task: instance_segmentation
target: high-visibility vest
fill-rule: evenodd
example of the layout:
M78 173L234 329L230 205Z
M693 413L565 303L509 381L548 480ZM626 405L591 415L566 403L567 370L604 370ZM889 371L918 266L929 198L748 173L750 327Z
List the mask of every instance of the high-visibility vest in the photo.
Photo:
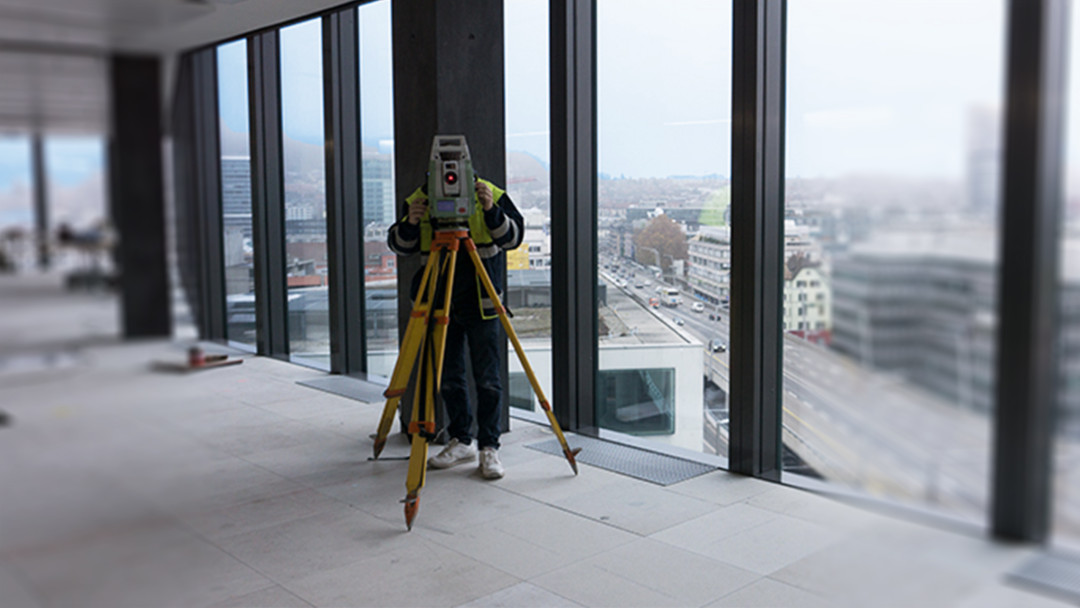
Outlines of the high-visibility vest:
M500 250L494 243L483 216L483 207L473 191L474 213L470 215L468 220L470 235L477 248L477 252L483 260L498 254ZM430 220L430 211L425 211L419 225L421 231L420 240L420 250L423 257L421 261L426 262L426 257L430 252L433 235L433 230ZM505 192L494 184L481 178L477 178L479 182L486 184L492 193L494 204L498 205L499 201ZM422 188L418 188L405 199L408 206L419 199L428 198Z

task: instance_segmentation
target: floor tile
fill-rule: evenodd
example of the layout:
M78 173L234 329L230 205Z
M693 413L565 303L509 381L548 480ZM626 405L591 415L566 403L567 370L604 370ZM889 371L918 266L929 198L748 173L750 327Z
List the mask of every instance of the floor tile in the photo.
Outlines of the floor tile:
M715 510L717 505L666 490L648 483L636 481L631 482L611 484L598 489L584 491L551 503L556 506L641 535L648 535L685 522Z
M709 546L709 554L715 558L761 574L767 575L821 550L843 537L841 533L822 526L787 516L779 516L763 524L735 534Z
M692 605L700 605L728 594L758 579L758 575L741 568L732 566L650 539L641 539L631 543L622 545L588 560L591 564L636 581L654 590Z
M709 604L704 608L756 608L766 606L797 606L801 608L827 608L836 605L829 601L812 593L787 584L766 578L762 578Z
M279 585L273 585L259 590L230 598L210 605L210 608L307 608L314 606Z
M331 510L342 508L342 503L315 490L301 486L286 492L271 495L211 510L180 515L181 520L202 536L212 541L302 519Z
M507 588L458 606L457 608L578 608L582 605L556 594L527 582L523 582Z
M224 550L274 581L289 587L286 583L325 570L351 564L386 553L410 542L401 520L390 521L377 518L358 510L344 506L339 509L225 538L216 541Z
M737 475L722 471L716 471L687 480L667 487L670 491L722 505L728 505L743 501L751 497L767 492L773 488L774 484L766 481L745 476Z
M559 510L544 508L537 505L522 512L491 522L485 522L452 534L431 536L434 541L520 578L527 579L565 566L637 539L636 535L608 526L603 526L585 518Z
M406 541L383 553L344 566L324 568L284 585L291 591L316 606L454 606L485 597L521 582L516 578L425 539L415 533L398 533Z
M653 534L651 538L710 557L719 557L724 555L724 549L719 546L722 541L736 534L767 523L781 516L775 513L743 504L736 504L707 513L702 516Z

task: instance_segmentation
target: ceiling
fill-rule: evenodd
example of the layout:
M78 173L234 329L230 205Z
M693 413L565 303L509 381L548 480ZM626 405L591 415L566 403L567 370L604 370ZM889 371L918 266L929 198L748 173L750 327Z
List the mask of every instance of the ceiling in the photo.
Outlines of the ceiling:
M108 57L114 53L158 54L168 62L177 52L215 42L270 25L346 3L341 0L0 0L0 131L42 130L47 132L108 133Z

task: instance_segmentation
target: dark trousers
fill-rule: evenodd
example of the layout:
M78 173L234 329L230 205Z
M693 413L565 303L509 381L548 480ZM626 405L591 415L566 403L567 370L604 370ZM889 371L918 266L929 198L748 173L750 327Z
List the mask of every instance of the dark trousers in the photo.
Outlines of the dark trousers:
M449 417L448 434L462 443L471 443L471 428L473 417L470 408L466 374L465 353L467 343L478 400L476 411L478 448L499 447L501 398L502 390L500 375L499 343L503 338L503 331L498 318L486 320L451 315L447 331L442 377L441 396Z

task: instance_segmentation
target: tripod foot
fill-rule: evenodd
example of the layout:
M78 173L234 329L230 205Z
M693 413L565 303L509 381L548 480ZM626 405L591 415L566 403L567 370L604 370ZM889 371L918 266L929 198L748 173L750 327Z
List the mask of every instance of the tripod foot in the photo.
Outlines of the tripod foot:
M376 438L373 447L373 460L377 460L386 443L386 438L380 439Z
M412 494L410 492L402 502L404 503L404 512L407 528L411 532L412 523L418 511L418 505L419 499L418 495Z
M580 448L571 449L567 448L564 450L564 454L566 457L576 476L578 474L578 470L575 456L582 450Z

